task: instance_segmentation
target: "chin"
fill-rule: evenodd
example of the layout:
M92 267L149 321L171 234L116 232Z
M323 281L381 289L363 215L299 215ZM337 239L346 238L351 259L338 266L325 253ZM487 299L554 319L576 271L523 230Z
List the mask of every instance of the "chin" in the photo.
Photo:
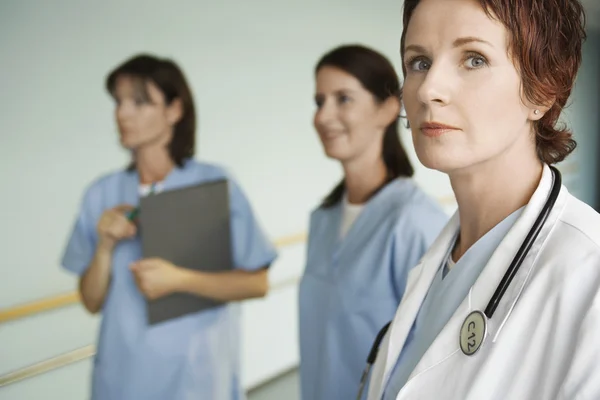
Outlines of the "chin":
M426 168L439 171L447 174L454 170L459 169L465 166L465 157L447 150L440 146L424 146L420 149L418 145L415 150L419 160Z
M133 140L122 137L121 136L120 142L122 147L128 150L133 151L140 147L140 144Z
M335 160L342 161L348 158L348 152L343 149L341 149L337 146L324 146L323 148L324 152L327 157Z

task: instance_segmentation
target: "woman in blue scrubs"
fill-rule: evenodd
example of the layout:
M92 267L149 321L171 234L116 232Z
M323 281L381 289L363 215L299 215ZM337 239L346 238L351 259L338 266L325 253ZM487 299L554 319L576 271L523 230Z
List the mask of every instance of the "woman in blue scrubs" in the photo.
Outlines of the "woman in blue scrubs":
M181 71L172 61L142 54L130 59L109 74L106 85L116 104L115 113L122 146L133 154L130 166L99 178L88 187L62 261L64 267L80 276L79 289L83 305L92 313L102 312L102 322L93 374L92 400L163 400L204 399L235 400L244 398L239 372L239 322L236 308L228 305L184 316L149 327L146 318L146 298L155 299L178 291L228 302L264 296L267 290L267 268L276 257L275 250L261 229L242 190L221 167L194 161L195 111L191 92ZM149 191L166 191L220 179L229 180L233 260L237 269L226 273L208 273L186 270L161 259L142 259L141 247L136 227L126 216Z
M394 68L384 56L368 48L355 45L336 48L322 57L316 67L316 107L314 124L327 156L340 162L345 176L311 215L306 269L300 286L300 313L301 391L303 400L345 400L355 398L359 382L371 344L381 327L392 319L405 290L407 273L419 260L447 221L447 216L435 202L419 188L411 178L413 169L399 139L398 120L400 109L400 84Z

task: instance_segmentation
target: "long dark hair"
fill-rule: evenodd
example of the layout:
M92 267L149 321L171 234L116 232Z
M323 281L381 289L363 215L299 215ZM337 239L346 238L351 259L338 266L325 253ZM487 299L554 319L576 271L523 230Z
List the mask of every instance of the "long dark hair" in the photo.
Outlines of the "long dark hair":
M181 118L174 128L173 138L168 146L170 157L177 166L182 167L186 159L193 157L195 152L195 141L196 119L195 108L191 91L183 73L176 63L168 59L162 59L148 54L141 54L129 59L109 73L106 80L106 89L113 97L117 79L122 76L129 76L143 83L140 87L147 99L146 83L151 82L162 92L167 105L171 104L176 98L182 102L183 113ZM133 161L128 167L130 171L136 168Z
M379 102L383 102L393 96L400 99L401 89L398 77L393 66L385 56L371 49L361 45L345 45L336 48L324 55L316 65L315 74L323 67L328 66L337 68L355 77L375 98ZM388 175L383 187L391 181L401 176L412 177L414 171L409 159L400 141L398 127L398 119L394 119L387 127L383 137L382 156ZM334 205L341 201L345 190L345 182L343 179L327 196L320 205L326 208ZM378 190L371 194L371 196L375 194Z

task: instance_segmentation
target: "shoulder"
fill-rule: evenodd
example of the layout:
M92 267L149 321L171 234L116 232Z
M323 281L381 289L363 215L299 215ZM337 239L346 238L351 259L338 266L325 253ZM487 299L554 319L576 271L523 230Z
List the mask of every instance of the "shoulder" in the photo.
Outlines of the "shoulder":
M135 172L128 171L125 169L108 172L102 175L90 182L86 187L84 193L84 200L88 201L106 196L106 194L112 192L118 188L120 188L124 180L131 176Z
M185 172L196 175L198 179L202 180L225 179L232 179L231 173L224 167L218 164L199 161L194 159L191 159L185 162L184 168Z
M557 258L567 257L572 262L577 259L593 257L600 260L600 215L593 208L571 195L567 193L567 200L556 223L553 231L550 237L551 246L547 246L547 251L552 253ZM600 273L600 264L598 268Z
M600 248L600 214L587 204L569 194L565 208L559 219L560 224L565 226L563 229L569 229L574 231L573 234L577 236L581 236L581 240L588 241L590 245Z
M228 169L220 164L204 162L193 159L187 161L184 167L185 172L194 176L194 180L200 183L217 180L228 180L232 192L232 196L236 196L243 195L241 188L232 172Z
M552 281L557 283L559 287L570 287L579 292L583 293L585 287L594 292L600 290L600 215L594 209L569 194L566 203L547 241L544 245L540 258L541 268L537 269L540 275L550 274L554 277Z

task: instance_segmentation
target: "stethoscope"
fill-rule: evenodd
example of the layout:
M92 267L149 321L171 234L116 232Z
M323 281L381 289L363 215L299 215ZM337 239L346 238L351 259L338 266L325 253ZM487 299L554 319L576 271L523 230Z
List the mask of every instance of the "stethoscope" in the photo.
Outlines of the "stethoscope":
M549 196L540 213L512 261L490 300L484 312L477 310L470 313L466 318L461 328L459 339L462 352L467 356L471 356L477 352L483 343L487 333L487 322L493 315L509 286L539 234L555 204L561 189L562 179L560 172L554 167L550 166L553 176L553 184ZM380 345L391 324L391 320L378 332L367 359L367 365L361 377L357 400L361 400L363 392L370 370L376 359Z

